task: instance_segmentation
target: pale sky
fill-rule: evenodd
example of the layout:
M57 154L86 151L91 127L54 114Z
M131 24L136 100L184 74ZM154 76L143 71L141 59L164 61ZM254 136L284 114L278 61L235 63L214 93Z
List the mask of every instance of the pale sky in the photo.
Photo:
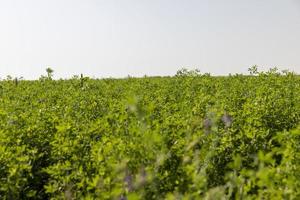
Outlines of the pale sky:
M263 70L273 67L292 70L300 74L300 0L0 0L0 77L4 78L9 74L13 76L22 76L28 79L36 79L45 73L45 68L49 66L54 69L56 78L67 78L82 73L91 77L116 77L152 75L174 75L178 69L184 67L197 68L203 72L209 72L216 75L232 73L247 73L247 69L253 65L258 65Z

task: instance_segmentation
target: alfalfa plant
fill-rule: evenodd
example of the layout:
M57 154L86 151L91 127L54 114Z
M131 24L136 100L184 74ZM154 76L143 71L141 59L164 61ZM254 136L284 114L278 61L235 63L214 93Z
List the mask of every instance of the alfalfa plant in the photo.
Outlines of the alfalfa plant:
M47 69L46 67L47 77L50 81L51 80L52 80L54 70L49 67Z

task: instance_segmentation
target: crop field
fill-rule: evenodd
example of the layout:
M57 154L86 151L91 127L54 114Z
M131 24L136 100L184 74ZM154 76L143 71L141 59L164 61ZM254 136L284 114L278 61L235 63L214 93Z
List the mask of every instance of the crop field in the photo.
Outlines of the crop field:
M50 70L48 75L34 81L7 79L0 81L0 199L114 199L118 200L133 199L212 199L300 199L300 77L290 72L278 72L275 68L265 72L258 72L253 68L250 75L233 75L217 77L192 71L179 71L175 77L153 77L114 79L94 79L76 76L65 80L52 80Z

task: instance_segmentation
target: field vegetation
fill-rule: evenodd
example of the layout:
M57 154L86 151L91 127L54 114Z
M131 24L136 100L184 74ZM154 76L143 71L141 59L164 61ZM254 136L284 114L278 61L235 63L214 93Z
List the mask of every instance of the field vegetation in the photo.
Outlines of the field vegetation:
M47 75L35 81L8 78L0 81L0 199L170 199L300 199L300 77L288 71L280 72L275 68L265 72L258 72L256 67L252 67L249 75L231 75L224 77L216 77L196 71L180 70L174 77L152 77L116 79L91 79L80 75L66 80L53 80L53 70L47 68Z

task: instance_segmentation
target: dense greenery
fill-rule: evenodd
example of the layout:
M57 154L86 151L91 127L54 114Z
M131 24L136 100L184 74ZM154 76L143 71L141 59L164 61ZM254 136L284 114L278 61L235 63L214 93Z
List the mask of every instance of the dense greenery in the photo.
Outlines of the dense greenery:
M180 70L175 77L153 77L97 80L76 76L68 80L52 80L53 71L47 70L47 75L36 81L6 79L0 82L0 199L7 199L235 199L300 199L300 78L292 73L286 72L280 73L275 69L265 72L257 72L255 68L251 68L251 76L235 75L224 77L213 77L208 74L201 75L198 71Z

